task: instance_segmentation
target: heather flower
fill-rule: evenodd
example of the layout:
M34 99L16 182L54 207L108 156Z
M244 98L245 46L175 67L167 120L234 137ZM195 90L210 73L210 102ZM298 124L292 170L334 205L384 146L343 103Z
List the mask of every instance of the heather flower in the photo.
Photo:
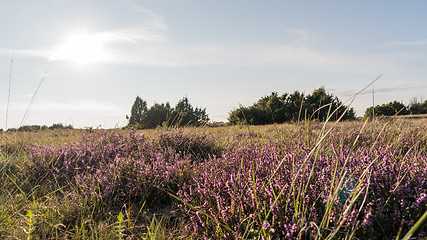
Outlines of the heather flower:
M373 219L372 219L373 217L371 209L370 211L369 209L368 213L366 213L362 222L362 228L366 230L373 224Z
M262 227L264 230L268 230L270 227L271 226L268 221L264 221Z
M104 202L106 206L116 207L128 202L138 202L147 201L147 207L166 203L179 208L183 218L189 224L184 228L197 239L217 237L226 239L263 238L264 234L276 239L292 239L317 237L320 231L323 237L330 233L330 229L340 228L335 237L340 239L358 225L354 236L361 239L387 239L398 233L394 226L400 226L403 218L402 232L408 231L426 210L427 195L425 191L427 174L426 140L420 132L426 131L425 126L411 130L386 132L382 135L337 128L334 134L326 135L322 148L316 149L306 139L297 137L266 142L248 140L249 136L238 134L231 136L232 143L222 149L212 136L204 133L187 133L183 130L161 131L150 139L135 132L96 132L83 137L80 141L61 145L29 146L28 173L32 182L44 181L60 185L65 195L71 194L73 187L78 186L79 194ZM320 131L319 126L309 126L309 131ZM168 192L178 196L181 202L171 198ZM425 234L426 229L422 227L418 236ZM315 141L315 136L308 136L310 141Z

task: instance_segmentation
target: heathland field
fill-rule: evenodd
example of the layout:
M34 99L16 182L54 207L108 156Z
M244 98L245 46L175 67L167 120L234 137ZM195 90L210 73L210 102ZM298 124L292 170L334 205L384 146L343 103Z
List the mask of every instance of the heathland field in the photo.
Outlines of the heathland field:
M185 128L159 128L155 130L50 130L30 132L2 132L0 142L0 239L421 239L427 236L426 212L427 196L427 119L386 119L367 122L318 123L313 122L260 126L232 126Z

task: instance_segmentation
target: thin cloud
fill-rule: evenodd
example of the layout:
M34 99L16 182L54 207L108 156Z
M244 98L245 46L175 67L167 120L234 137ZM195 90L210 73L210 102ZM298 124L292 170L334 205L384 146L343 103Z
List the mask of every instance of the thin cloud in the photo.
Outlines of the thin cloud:
M305 41L311 38L312 35L313 34L308 31L300 29L294 28L292 28L285 31L287 33L293 34L298 36L298 40L297 38L296 43L304 42Z
M139 5L132 2L131 1L132 8L133 10L141 13L149 17L149 25L154 28L159 29L167 30L168 29L168 25L165 22L162 16L155 13Z
M148 42L161 42L166 41L166 34L169 28L165 21L164 21L163 17L137 4L132 1L129 1L131 11L135 11L140 13L140 18L139 24L134 25L120 28L115 30L107 31L100 34L104 34L114 41L122 41L131 43Z
M98 33L98 37L102 37L109 57L105 62L116 64L131 64L143 66L162 67L180 67L204 65L223 65L239 67L255 67L260 66L296 68L314 70L322 72L367 73L382 71L382 69L394 67L389 56L373 55L356 55L338 52L321 50L307 46L290 44L276 45L252 44L238 46L234 45L185 46L175 45L168 40L163 32L158 32L136 27L129 27ZM54 50L22 50L0 49L0 55L11 55L13 51L18 55L49 58L54 54Z
M112 42L132 43L147 42L164 42L166 39L165 33L159 29L154 29L144 26L129 26L131 27L126 27L119 29L98 33L100 35L106 39Z
M50 50L42 49L16 49L0 48L0 55L9 55L11 56L12 54L20 56L35 57L45 58L51 54L51 52Z
M416 46L427 45L427 40L419 40L415 41L403 41L387 43L381 45L381 47L388 47L405 46Z
M205 65L215 65L241 67L279 67L296 68L314 70L321 72L364 73L378 72L385 68L395 67L391 61L389 56L373 55L354 55L350 54L316 49L308 46L291 44L275 45L257 44L225 45L191 46L173 45L170 41L153 45L141 44L117 53L117 63L123 63L147 66L170 67L177 67Z
M353 73L370 72L374 70L382 69L390 63L376 56L371 56L355 55L337 52L320 50L307 46L297 46L292 44L284 45L266 45L248 44L250 45L230 46L214 46L194 48L187 49L191 54L185 56L188 62L215 64L221 64L235 66L251 67L262 66L285 67L294 68L309 69L324 72L340 72Z
M121 63L122 59L126 59L126 48L130 54L133 50L145 45L166 41L163 32L152 31L150 28L138 26L134 26L102 32L94 33L86 33L82 35L75 35L62 45L57 46L50 56L50 60L68 60L75 59L75 61L80 62L85 61L95 63L93 62Z
M167 41L167 36L168 27L161 16L154 13L140 6L130 2L132 6L131 11L137 11L139 15L139 22L133 25L127 26L123 26L118 28L101 31L97 31L84 33L92 38L96 39L99 43L106 46L105 55L112 56L103 61L106 62L116 63L127 62L119 58L125 59L128 57L132 58L132 50L144 48L148 47L154 44L162 43ZM23 56L41 58L45 58L49 60L54 60L59 47L62 43L58 43L58 45L47 48L9 49L11 48L0 48L0 55L10 55L13 53L18 56ZM73 36L69 31L68 35ZM77 35L82 33L73 33ZM66 37L63 41L67 41Z
M280 66L283 67L295 67L303 69L309 69L324 72L339 72L354 73L369 72L375 69L382 68L389 63L377 58L372 57L374 56L369 56L355 55L331 51L315 49L309 46L281 45L274 46L260 46L256 48L247 49L248 51L254 49L252 59L255 63L261 63Z
M398 84L390 86L382 87L374 87L374 92L377 93L390 93L397 92L408 91L416 89L425 88L427 87L427 84L418 83L414 82L415 83L406 83ZM326 90L333 93L337 95L348 96L352 96L359 91L360 91L360 89L352 88L347 88L343 86L327 86ZM372 94L372 88L370 88L361 93L361 95Z
M108 112L113 113L122 112L124 109L111 103L110 104L105 102L98 101L91 99L77 99L75 100L68 100L60 102L58 101L40 100L34 103L31 108L30 112L65 112L69 111L92 112ZM11 108L13 110L23 110L27 108L29 104L22 102L15 102ZM4 110L1 107L0 110Z
M84 113L95 113L105 115L117 115L117 113L121 114L123 112L123 108L120 107L113 104L109 104L104 102L97 101L90 99L81 99L77 100L71 100L62 102L41 100L36 103L32 106L30 116L39 113L50 113L54 112L59 113L77 112Z

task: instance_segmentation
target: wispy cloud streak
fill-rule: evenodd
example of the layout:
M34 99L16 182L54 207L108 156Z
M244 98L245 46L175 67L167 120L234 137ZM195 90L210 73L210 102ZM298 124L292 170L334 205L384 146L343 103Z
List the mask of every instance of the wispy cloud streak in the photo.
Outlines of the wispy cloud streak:
M108 112L113 113L122 112L124 109L118 106L113 103L109 103L98 101L91 99L77 99L71 100L66 101L52 101L42 100L35 102L32 106L32 111L39 112L65 112L69 111L90 112ZM25 110L28 104L23 102L15 102L11 108L13 110ZM0 110L4 110L4 107L0 107Z
M298 36L298 40L297 38L296 43L300 43L305 41L309 39L310 39L313 34L310 32L302 29L292 28L285 31L287 33L293 34Z
M68 38L64 36L64 42L74 35L84 34L94 39L105 47L105 55L110 57L104 59L104 62L117 63L127 62L126 58L132 58L132 51L153 46L154 45L167 41L166 35L168 30L168 25L164 22L162 17L152 12L137 5L132 7L132 11L138 12L140 18L138 22L133 25L124 26L112 29L102 30L104 31L82 32L75 32L67 31ZM58 45L49 47L37 48L20 49L0 48L0 55L10 55L13 51L18 57L20 56L42 58L49 60L56 60L55 55L56 56L61 45L59 42Z
M427 45L427 40L419 40L415 41L402 41L386 43L381 45L381 47L388 47L409 46L416 46Z
M415 90L413 89L427 88L427 84L419 83L415 82L413 83L406 83L383 87L375 87L374 89L375 93L389 93L406 91ZM328 86L330 87L326 87L326 90L333 93L337 95L346 96L351 96L355 94L355 93L359 91L359 89L353 88L348 88L341 86ZM370 89L363 92L362 91L361 95L370 94L372 94L372 90Z

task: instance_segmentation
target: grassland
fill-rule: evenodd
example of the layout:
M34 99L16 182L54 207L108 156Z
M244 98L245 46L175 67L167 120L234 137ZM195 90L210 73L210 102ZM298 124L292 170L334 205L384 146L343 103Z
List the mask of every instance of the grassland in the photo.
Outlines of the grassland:
M145 130L141 131L123 130L56 130L33 132L2 132L0 143L0 239L394 239L423 239L427 233L425 221L427 198L427 119L387 119L383 121L330 123L300 122L301 123L261 126L232 126Z

